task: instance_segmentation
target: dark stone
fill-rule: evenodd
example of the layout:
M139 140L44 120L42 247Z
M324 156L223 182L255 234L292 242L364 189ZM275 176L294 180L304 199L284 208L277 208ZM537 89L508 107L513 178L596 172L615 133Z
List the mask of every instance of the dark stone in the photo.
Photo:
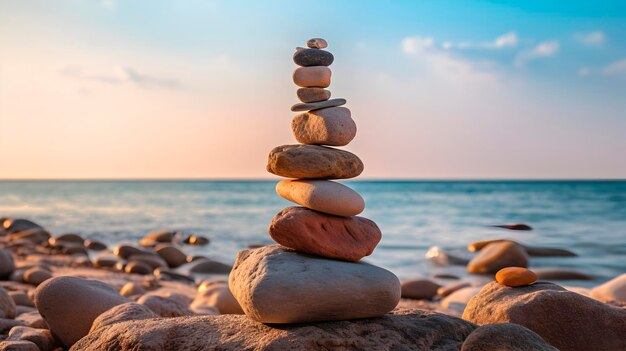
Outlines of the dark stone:
M300 66L306 67L311 66L328 66L332 64L334 60L333 56L330 52L322 50L316 49L310 49L298 48L294 54L293 59L296 64Z

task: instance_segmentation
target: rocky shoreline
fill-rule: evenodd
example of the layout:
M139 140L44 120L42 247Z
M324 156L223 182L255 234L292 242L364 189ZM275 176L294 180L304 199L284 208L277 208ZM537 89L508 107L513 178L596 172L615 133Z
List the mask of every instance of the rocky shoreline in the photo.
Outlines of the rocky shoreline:
M184 251L187 245L208 243L208 238L191 238L180 233L162 230L147 234L140 242L108 248L97 241L87 240L76 234L52 235L36 223L19 219L2 219L0 259L0 350L215 350L340 350L395 349L418 350L480 350L500 347L507 350L617 350L626 347L623 336L626 332L626 274L592 289L567 289L544 280L539 272L537 282L513 287L494 282L479 285L474 281L458 280L446 285L439 284L436 279L418 278L402 282L402 298L394 310L382 317L342 321L278 325L258 323L246 315L228 288L229 266L206 258L185 256ZM489 249L489 265L477 254L471 267L489 267L495 260L506 267L509 259L519 260L520 251L509 248L517 243L510 241L508 245ZM332 298L311 290L310 303L337 303ZM471 243L469 249L484 250L503 241L488 243ZM498 280L509 285L512 278L501 273ZM275 246L267 246L248 251L267 250L285 250ZM364 291L365 296L375 298L376 292ZM546 276L558 279L559 272L554 271ZM492 273L480 276L493 279ZM492 348L477 347L488 343Z

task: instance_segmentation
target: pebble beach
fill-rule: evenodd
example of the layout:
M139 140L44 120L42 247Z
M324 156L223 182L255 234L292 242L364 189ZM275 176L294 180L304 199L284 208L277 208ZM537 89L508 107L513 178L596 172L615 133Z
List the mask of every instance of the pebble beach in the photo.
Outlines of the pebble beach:
M312 38L294 52L295 71L292 76L299 102L290 108L295 114L290 126L297 144L278 145L268 153L267 172L284 178L275 184L275 193L250 191L268 182L238 184L244 192L230 192L228 183L213 185L225 206L204 207L195 203L206 196L204 184L174 184L178 198L160 192L161 201L187 202L183 216L177 218L133 204L100 203L118 183L85 183L98 195L72 204L73 211L38 211L33 208L50 196L36 193L47 183L29 183L25 193L10 182L1 184L0 199L7 199L0 225L0 350L555 350L626 350L626 270L622 261L624 257L624 183L509 183L506 191L500 188L504 183L434 184L452 189L424 191L423 184L395 182L395 199L380 191L380 185L355 181L366 166L350 148L359 123L348 107L348 99L333 97L330 88L334 58L325 39ZM549 236L575 212L590 215L567 228L602 226L594 240L572 233ZM88 229L79 223L102 220L103 214L90 218L94 208L107 208L110 228ZM56 182L49 188L65 201L86 196L66 191L77 184ZM130 220L146 231L125 229L126 216L138 207L143 214ZM402 204L413 202L415 194L421 194L420 213ZM461 185L464 202L450 206L446 202L460 197L453 189ZM120 198L133 199L131 188L147 184L131 183ZM451 231L448 226L465 227L472 235ZM536 187L532 191L516 192L522 186ZM504 203L494 193L516 201ZM564 205L559 210L546 204L551 202Z

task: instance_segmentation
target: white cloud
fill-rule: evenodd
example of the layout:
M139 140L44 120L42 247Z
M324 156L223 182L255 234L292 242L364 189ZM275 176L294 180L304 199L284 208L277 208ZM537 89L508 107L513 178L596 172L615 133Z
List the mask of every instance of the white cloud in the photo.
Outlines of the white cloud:
M442 49L450 49L454 48L461 49L501 49L513 47L517 46L519 39L515 32L508 32L498 37L491 41L487 42L476 42L466 41L455 43L450 41L446 41L441 44Z
M67 66L61 70L61 74L65 76L77 79L97 82L109 84L120 84L126 82L132 83L142 87L178 88L180 84L177 80L145 74L139 72L131 67L123 66L119 66L115 67L112 73L93 73L85 72L81 66Z
M523 52L518 55L515 61L515 65L519 67L524 65L527 62L535 59L552 57L557 54L560 48L560 43L556 40L551 41L545 41L540 43L529 51Z
M602 72L604 75L611 76L617 76L626 77L626 59L621 59L610 64L605 67Z
M510 32L505 34L504 34L494 40L493 45L496 48L514 47L517 46L518 42L518 38L516 33L514 32Z
M414 37L409 37L405 38L402 42L402 49L405 53L410 54L418 53L433 48L434 44L434 39L430 37L422 37L416 36Z
M413 36L405 38L401 43L402 51L408 56L413 57L426 65L430 73L436 76L463 84L469 80L474 81L494 81L496 77L494 73L480 68L480 64L452 55L449 51L443 50L436 45L436 41L430 37ZM443 43L444 48L446 43Z
M598 45L604 43L606 40L606 36L602 31L596 30L598 31L594 31L587 33L579 33L575 34L575 38L582 43L586 45Z

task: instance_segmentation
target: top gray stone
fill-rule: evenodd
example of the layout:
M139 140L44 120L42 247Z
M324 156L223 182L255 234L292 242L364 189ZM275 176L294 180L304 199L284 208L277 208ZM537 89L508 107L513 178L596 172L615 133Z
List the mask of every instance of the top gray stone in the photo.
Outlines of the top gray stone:
M320 49L326 48L328 46L327 41L321 38L312 38L307 41L307 47L311 48Z

